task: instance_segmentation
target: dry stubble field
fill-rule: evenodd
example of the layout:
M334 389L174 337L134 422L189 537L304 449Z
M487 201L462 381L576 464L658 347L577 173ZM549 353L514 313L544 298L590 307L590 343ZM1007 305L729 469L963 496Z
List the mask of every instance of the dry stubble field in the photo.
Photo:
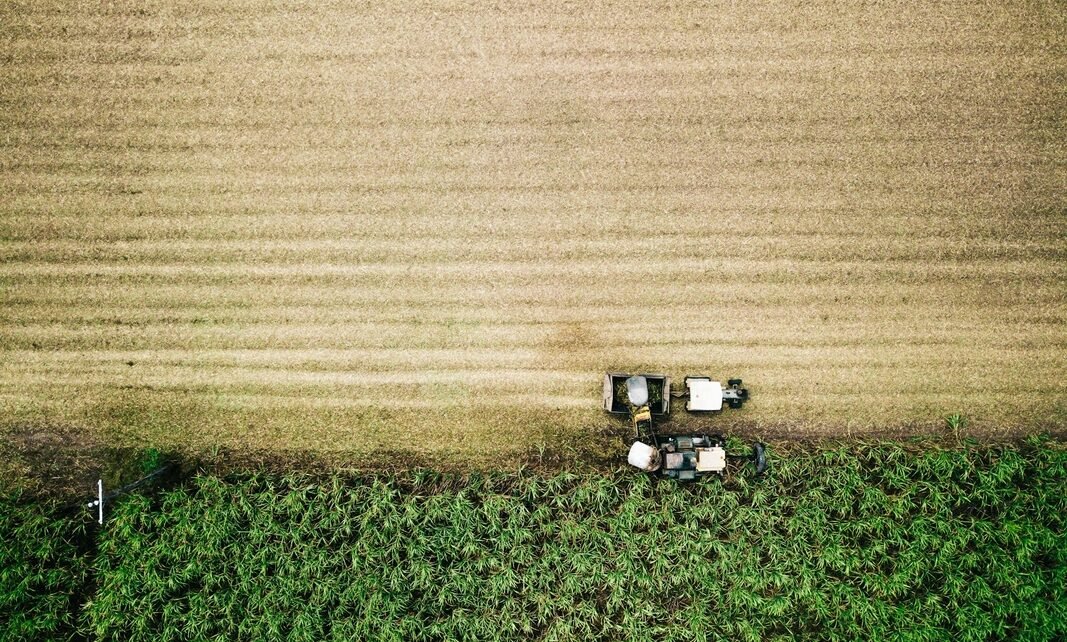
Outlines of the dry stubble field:
M755 396L749 406L701 425L764 435L878 434L935 431L945 413L963 412L974 432L989 435L1064 429L1067 419L1067 240L1064 13L1052 2L876 3L488 3L227 2L6 2L0 5L0 413L7 432L45 425L71 427L116 443L371 451L423 446L436 456L474 459L601 433L610 422L599 410L600 375L606 368L743 377Z

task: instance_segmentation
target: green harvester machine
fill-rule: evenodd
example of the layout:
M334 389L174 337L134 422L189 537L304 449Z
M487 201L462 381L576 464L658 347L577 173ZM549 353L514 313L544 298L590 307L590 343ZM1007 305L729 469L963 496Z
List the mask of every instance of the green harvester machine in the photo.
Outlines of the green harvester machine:
M654 422L669 415L671 398L686 398L686 412L704 414L721 412L724 406L735 409L742 407L750 396L741 379L729 379L725 386L710 377L702 376L685 377L682 390L672 391L670 378L660 374L633 374L605 373L603 399L604 409L610 413L629 415L634 431L627 459L628 463L644 471L683 481L691 481L703 476L724 474L728 460L752 460L757 476L766 470L767 463L764 443L755 442L751 456L727 453L725 438L719 434L702 433L659 435L654 428Z

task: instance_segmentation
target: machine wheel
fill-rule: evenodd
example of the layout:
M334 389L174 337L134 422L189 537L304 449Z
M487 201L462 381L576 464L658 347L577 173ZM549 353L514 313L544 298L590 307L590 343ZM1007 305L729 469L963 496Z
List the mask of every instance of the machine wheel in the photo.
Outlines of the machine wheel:
M742 383L742 379L729 379L727 383L728 387L741 386L743 382Z
M756 471L755 473L757 476L763 474L766 470L767 466L767 462L764 443L756 442L753 447L754 450L753 461Z
M730 408L737 409L742 407L743 403L741 399L730 399L728 402Z

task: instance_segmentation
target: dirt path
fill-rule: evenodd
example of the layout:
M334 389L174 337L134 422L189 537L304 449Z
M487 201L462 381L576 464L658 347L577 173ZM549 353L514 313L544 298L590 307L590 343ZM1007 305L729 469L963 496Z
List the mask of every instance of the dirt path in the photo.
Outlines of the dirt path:
M0 7L0 190L0 423L65 422L124 443L371 451L419 446L443 454L516 452L600 432L610 423L598 409L600 374L607 369L743 377L753 390L751 405L714 421L718 429L803 437L933 430L945 414L962 411L978 434L1016 433L1067 426L1067 218L1064 85L1067 23L1053 3L909 3L682 3L500 5L407 3L379 9L328 3L226 2L212 4L9 2Z

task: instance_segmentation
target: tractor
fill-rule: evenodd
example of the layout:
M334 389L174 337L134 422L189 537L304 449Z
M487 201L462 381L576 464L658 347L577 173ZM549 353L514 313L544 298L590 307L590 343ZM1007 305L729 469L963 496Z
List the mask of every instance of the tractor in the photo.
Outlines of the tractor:
M654 417L669 415L671 397L687 397L686 410L693 413L708 413L721 411L724 404L733 409L741 407L750 396L741 379L729 379L725 388L720 382L704 376L685 377L683 391L672 392L669 377L657 374L629 375L617 373L606 373L604 383L604 408L609 412L629 415L634 431L627 462L639 469L681 481L691 481L703 476L724 474L728 460L752 459L757 476L766 471L767 463L764 443L755 442L752 456L728 453L724 436L717 434L699 433L680 435L658 435L653 425Z

